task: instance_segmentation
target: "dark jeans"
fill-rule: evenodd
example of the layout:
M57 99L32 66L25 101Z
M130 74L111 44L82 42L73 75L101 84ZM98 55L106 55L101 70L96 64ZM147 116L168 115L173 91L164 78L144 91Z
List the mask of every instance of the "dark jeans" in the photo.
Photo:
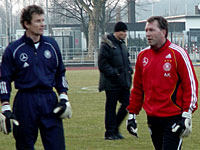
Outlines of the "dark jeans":
M106 95L105 115L105 127L106 129L105 136L109 136L114 134L118 132L119 132L119 127L122 122L126 116L127 112L126 108L129 104L130 90L128 89L121 89L117 90L107 90L105 91ZM121 105L117 113L116 112L116 108L118 100L121 104Z
M181 115L177 115L179 116L165 117L147 117L148 123L153 144L155 148L155 150L181 150L182 142L182 138L180 138L177 134L172 132L172 125L177 122L181 119Z

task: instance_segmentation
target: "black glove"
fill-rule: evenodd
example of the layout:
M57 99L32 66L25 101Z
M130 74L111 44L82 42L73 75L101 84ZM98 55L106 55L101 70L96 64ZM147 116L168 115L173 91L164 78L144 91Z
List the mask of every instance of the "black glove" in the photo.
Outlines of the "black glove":
M127 122L127 129L130 134L136 137L138 137L137 132L137 126L136 115L134 114L129 114L129 116Z
M71 118L72 116L71 106L68 100L68 96L65 94L60 94L60 101L56 106L53 111L56 115L57 115L62 119L67 118Z
M174 124L173 124L172 128L172 132L178 133L177 134L181 137L185 137L189 136L189 135L192 131L192 117L191 113L185 112L184 113L183 111L181 120Z
M4 113L0 113L0 131L1 131L5 134L9 134L12 130L12 123L14 123L17 127L19 124L15 117L11 111L12 110L6 110L4 111L2 112Z

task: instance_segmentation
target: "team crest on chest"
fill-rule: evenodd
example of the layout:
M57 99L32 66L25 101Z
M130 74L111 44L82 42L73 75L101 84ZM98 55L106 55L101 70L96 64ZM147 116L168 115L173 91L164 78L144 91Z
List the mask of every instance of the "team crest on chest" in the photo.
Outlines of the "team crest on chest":
M50 57L51 59L51 52L49 50L45 50L44 53L45 58L49 59Z
M145 67L148 63L148 58L146 57L145 56L142 60L143 67L144 65Z
M166 62L163 66L164 71L170 71L171 69L171 64L168 62Z

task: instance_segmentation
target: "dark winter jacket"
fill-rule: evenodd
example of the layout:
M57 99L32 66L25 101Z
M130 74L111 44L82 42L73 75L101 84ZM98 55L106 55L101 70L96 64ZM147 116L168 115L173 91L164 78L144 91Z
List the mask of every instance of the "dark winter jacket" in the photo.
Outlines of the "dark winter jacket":
M111 35L106 35L102 37L101 45L98 57L98 65L100 73L99 87L99 91L108 90L113 90L121 88L130 88L131 84L132 77L131 76L133 72L129 59L129 55L128 50L124 42L125 41L120 41L115 38L113 34L109 34Z

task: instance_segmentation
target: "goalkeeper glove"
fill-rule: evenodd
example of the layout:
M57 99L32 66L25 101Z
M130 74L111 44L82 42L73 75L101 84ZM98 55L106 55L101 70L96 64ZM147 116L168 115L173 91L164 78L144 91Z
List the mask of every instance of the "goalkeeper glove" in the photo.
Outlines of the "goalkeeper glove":
M7 105L2 105L2 113L0 113L0 131L1 131L5 134L9 134L12 130L13 126L13 122L16 126L19 126L19 124L14 115L11 111L11 108L9 104L5 104Z
M172 128L172 132L174 132L178 134L181 138L189 136L189 135L192 131L192 117L191 113L185 112L182 113L182 118L181 120L174 124L173 124Z
M65 94L60 94L59 98L60 100L60 101L54 109L53 112L61 118L61 119L70 118L72 117L72 112L70 103L68 99L68 96Z
M129 115L128 119L126 123L127 125L127 129L130 134L136 137L138 137L137 132L137 126L136 115L134 114L129 114Z

